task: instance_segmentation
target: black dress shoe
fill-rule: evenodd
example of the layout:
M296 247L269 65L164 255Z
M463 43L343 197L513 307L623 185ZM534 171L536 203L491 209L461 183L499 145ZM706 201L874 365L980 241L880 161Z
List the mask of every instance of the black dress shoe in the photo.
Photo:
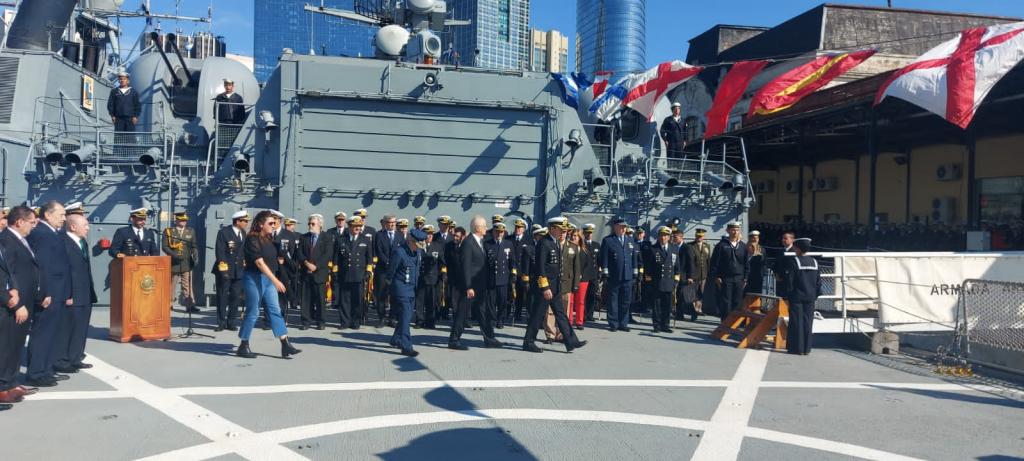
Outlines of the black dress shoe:
M584 347L587 343L587 341L577 341L575 344L569 345L567 343L566 348L567 352L571 352L576 349L578 349Z
M4 404L0 404L0 411L2 411L9 410L13 408L13 404L12 404L2 403Z
M448 346L449 349L456 350L464 351L468 350L468 347L462 344L457 342L458 343L449 343Z
M197 313L201 312L199 308L192 306L193 307L188 307L186 310L186 312L191 313Z
M583 326L579 325L572 327L576 330L583 330L584 328Z
M663 327L662 332L667 333L673 333L673 330L670 328L664 328Z
M57 381L52 378L45 378L43 379L29 379L24 382L29 386L36 387L53 387L57 385Z
M317 325L316 329L319 330L324 330L325 328L325 326L323 322L319 322Z
M299 330L306 330L309 326L309 324L304 322L299 326Z
M222 324L218 324L214 329L215 332L219 332L224 330L225 329L223 325Z
M65 381L70 379L70 376L65 374L61 374L55 373L53 377L54 381Z
M78 373L78 368L77 368L73 366L70 365L66 366L54 366L54 369L56 372L69 374L74 373Z
M502 348L503 344L499 341L495 340L485 340L484 347L487 348Z
M228 325L226 328L226 330L231 331L237 331L238 329L236 326L232 325Z
M382 320L378 320L375 326L377 327L375 328L383 328L384 326L384 321Z
M522 347L522 350L528 352L537 353L541 353L544 351L536 345L537 344L530 342L532 343L524 343Z
M402 355L410 357L415 357L419 355L420 354L416 351L412 349L404 349L400 351Z
M265 322L261 324L261 329L265 331L270 329L267 323Z
M354 330L359 330L361 327L361 325L357 324L356 325L349 327Z
M631 331L629 327L619 327L618 330L621 331L625 332L629 332Z
M88 369L93 367L93 365L88 363L77 363L72 365L78 369Z
M618 330L618 328L616 327L610 327L612 326L608 327L608 331L610 332L614 332Z

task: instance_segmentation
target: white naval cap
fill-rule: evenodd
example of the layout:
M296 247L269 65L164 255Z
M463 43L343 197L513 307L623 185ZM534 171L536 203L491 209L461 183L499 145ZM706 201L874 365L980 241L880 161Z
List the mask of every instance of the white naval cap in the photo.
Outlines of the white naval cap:
M245 218L248 219L249 216L247 211L243 210L242 210L235 212L232 216L233 220Z

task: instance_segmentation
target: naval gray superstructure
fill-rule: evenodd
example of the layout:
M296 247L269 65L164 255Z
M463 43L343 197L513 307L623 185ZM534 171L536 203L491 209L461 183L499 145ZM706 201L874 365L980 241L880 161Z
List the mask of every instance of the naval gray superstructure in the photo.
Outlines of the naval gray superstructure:
M371 223L388 212L407 217L448 215L465 224L471 215L522 217L531 222L565 214L575 222L603 225L616 215L649 229L662 224L677 224L686 232L704 226L713 236L723 233L726 222L743 219L752 199L741 140L724 140L713 146L696 143L686 159L666 158L656 125L629 109L607 124L565 104L559 84L546 73L486 70L442 63L440 42L431 31L460 24L445 13L443 1L414 0L403 6L385 0L371 13L349 12L380 23L376 58L309 56L283 50L278 67L262 88L245 66L223 57L189 58L179 49L174 34L150 36L149 45L124 66L145 107L136 134L115 133L104 106L119 64L109 56L119 31L105 15L111 10L72 0L24 1L0 56L0 150L5 171L0 192L6 205L83 201L91 219L95 280L106 281L109 259L100 247L141 203L153 210L150 226L164 228L175 211L188 211L202 249L195 279L199 293L213 294L211 271L214 235L236 210L272 208L303 221L308 214L368 209ZM226 77L235 81L235 91L245 99L246 118L240 123L219 123L214 99ZM36 30L15 40L21 22ZM669 112L666 100L653 117L660 121ZM101 283L104 299L109 287Z

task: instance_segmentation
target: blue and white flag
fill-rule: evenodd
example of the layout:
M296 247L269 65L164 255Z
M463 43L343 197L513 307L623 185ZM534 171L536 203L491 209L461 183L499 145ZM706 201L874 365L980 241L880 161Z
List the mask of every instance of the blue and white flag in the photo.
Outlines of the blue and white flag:
M599 119L603 121L610 121L621 109L623 100L629 92L629 87L626 85L632 80L628 77L620 80L615 84L607 88L593 103L589 108L589 112L594 114Z
M563 100L565 104L578 109L580 86L573 74L567 75L559 73L552 73L552 76L558 80L563 90Z

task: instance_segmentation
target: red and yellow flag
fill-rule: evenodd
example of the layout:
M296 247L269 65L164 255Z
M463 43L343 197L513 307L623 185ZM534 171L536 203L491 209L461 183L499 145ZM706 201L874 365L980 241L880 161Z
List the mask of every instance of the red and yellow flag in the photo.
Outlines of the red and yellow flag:
M875 54L878 50L871 49L847 53L832 54L819 57L808 63L793 69L783 74L762 87L754 97L751 103L748 116L772 114L787 109L805 97L821 88L836 78L849 71Z

